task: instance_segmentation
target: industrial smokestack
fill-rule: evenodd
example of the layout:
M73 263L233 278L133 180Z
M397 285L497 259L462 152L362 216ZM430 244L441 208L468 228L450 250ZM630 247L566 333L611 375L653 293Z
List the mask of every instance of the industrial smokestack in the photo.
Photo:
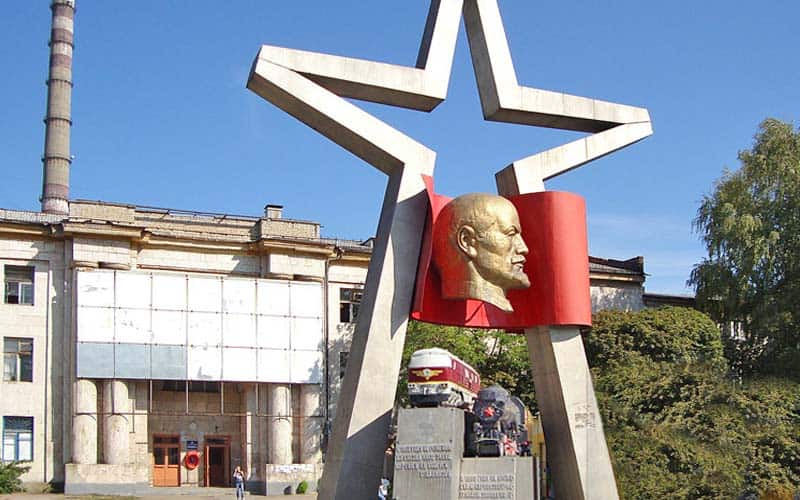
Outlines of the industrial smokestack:
M47 113L45 118L46 130L43 163L43 187L41 201L41 212L67 215L69 211L69 172L71 163L70 146L73 37L75 4L75 0L52 0L51 6L52 14L52 21L50 43L50 62L49 67Z

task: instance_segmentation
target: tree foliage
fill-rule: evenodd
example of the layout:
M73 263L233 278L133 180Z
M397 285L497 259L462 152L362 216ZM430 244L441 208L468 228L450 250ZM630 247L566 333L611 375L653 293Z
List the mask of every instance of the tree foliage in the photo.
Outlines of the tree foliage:
M699 306L722 324L741 322L741 339L731 339L726 349L736 368L745 372L800 373L800 317L797 306L800 302L800 131L793 130L793 125L769 118L761 124L752 148L739 153L741 168L734 172L726 171L715 185L712 193L703 198L695 220L695 227L705 244L708 257L695 266L689 281L695 287Z
M634 313L604 311L595 316L593 330L584 338L621 496L627 499L739 499L780 498L779 494L800 490L800 384L789 380L758 378L736 383L726 377L727 369L718 328L706 315L690 309L665 308Z

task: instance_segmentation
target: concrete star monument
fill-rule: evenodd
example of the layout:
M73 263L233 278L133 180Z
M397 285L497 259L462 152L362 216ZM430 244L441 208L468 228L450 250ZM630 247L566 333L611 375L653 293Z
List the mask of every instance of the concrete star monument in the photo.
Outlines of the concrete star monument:
M432 0L415 68L264 45L252 67L246 87L389 176L366 285L319 491L319 499L352 500L374 498L381 474L406 329L415 289L415 279L428 207L424 176L433 177L435 152L344 99L351 98L422 111L431 111L446 98L459 24L463 15L484 116L487 120L586 132L586 137L516 161L495 173L498 194L505 197L543 191L545 181L645 138L653 132L647 109L522 86L517 80L497 0ZM558 497L573 499L616 499L618 495L589 371L578 327L545 325L524 329Z

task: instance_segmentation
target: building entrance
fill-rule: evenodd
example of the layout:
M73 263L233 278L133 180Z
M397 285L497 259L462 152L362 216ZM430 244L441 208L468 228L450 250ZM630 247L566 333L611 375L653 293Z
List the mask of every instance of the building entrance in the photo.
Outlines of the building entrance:
M230 486L230 442L228 437L215 437L206 439L205 454L206 486L213 487L225 487Z
M154 458L153 473L153 486L160 487L172 487L180 485L180 441L179 436L171 435L173 436L154 436L153 451Z

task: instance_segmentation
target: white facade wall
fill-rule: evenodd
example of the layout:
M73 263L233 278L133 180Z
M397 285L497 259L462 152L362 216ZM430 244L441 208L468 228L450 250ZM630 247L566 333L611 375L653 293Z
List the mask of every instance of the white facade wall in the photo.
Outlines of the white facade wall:
M61 348L60 339L55 339L48 333L63 326L61 295L56 287L63 284L64 275L63 262L63 246L60 242L37 239L11 238L0 238L0 283L4 283L4 270L6 265L34 267L34 304L7 304L0 298L0 337L27 338L33 340L33 373L31 382L0 380L0 416L33 417L33 461L28 472L22 476L23 481L33 483L44 483L57 475L61 465L59 459L61 451L61 404L51 396L61 393L62 380L60 366L51 362L52 350Z
M590 290L591 303L593 312L610 309L614 310L631 311L638 311L644 309L643 294L644 290L640 283L629 283L625 284L605 282L592 283Z
M340 293L342 289L362 288L366 281L367 269L366 264L361 264L333 261L329 267L328 276L328 290L327 309L330 313L328 317L328 351L327 376L328 396L327 401L328 417L331 422L335 416L336 404L341 386L341 367L342 353L346 356L349 352L355 326L354 322L340 322Z

